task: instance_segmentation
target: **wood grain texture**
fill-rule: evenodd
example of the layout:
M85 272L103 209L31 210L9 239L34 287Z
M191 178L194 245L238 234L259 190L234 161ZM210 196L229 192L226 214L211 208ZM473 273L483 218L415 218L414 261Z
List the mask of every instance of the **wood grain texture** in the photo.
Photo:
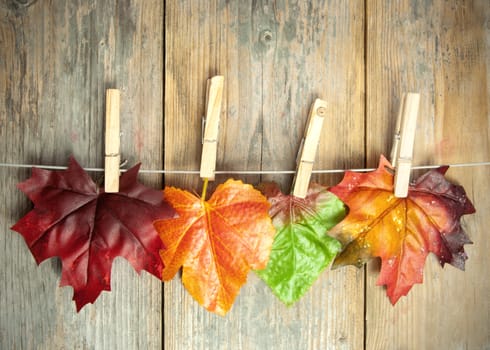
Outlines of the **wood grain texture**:
M215 74L225 75L225 91L219 136L217 170L293 170L311 103L318 97L325 99L329 105L315 167L363 167L364 151L364 68L363 61L364 39L364 8L362 2L324 1L299 2L249 1L167 1L165 25L166 48L165 91L165 169L198 169L201 145L201 117L204 113L206 79ZM186 293L178 277L164 286L164 348L174 349L360 349L363 341L363 273L354 269L324 273L307 295L293 307L287 308L276 299L266 285L252 273L229 314L224 318L206 312ZM166 184L199 192L201 186L198 175L166 175ZM260 180L276 180L287 190L291 187L292 176L239 176L245 181L256 185ZM315 176L316 180L332 185L339 176ZM225 176L217 176L215 184L223 182Z
M122 155L132 164L140 160L146 168L161 168L163 157L162 109L163 91L162 73L163 57L163 6L161 1L133 0L115 1L36 1L29 7L15 5L26 1L1 0L0 5L0 143L3 162L65 165L70 154L74 154L83 166L103 167L104 116L105 88L116 87L122 91L121 109ZM72 289L58 287L61 268L58 261L52 259L37 266L21 237L8 228L30 209L29 200L14 186L29 177L30 171L1 168L0 175L2 191L0 250L0 310L0 349L161 349L161 282L144 272L139 278L126 261L117 258L112 271L112 292L102 294L94 305L87 305L78 315L72 300ZM148 185L161 186L161 176L147 176L142 179ZM92 174L97 179L102 174Z
M201 118L204 114L206 79L220 73L226 77L218 147L217 170L292 170L311 103L318 97L328 101L328 113L324 123L315 169L376 166L380 154L389 154L401 95L411 91L422 93L414 155L414 164L489 161L490 51L490 8L487 0L311 1L213 1L101 0L0 0L0 162L65 165L69 155L74 154L83 166L103 166L105 89L121 88L121 154L131 165L141 160L144 168L199 169L201 150ZM364 271L351 267L324 273L303 299L290 309L282 305L252 272L230 313L224 318L206 312L185 291L179 278L165 285L163 304L161 282L145 273L138 277L126 262L118 258L113 267L111 293L102 293L97 302L76 313L70 288L59 288L60 263L53 259L37 267L21 236L8 229L31 208L28 200L14 185L30 177L30 170L1 168L0 247L0 349L307 349L490 349L490 283L487 274L489 241L487 237L490 177L490 168L449 169L448 177L464 186L478 213L464 218L465 227L474 244L466 247L469 257L465 273L447 265L443 270L432 256L427 259L424 284L416 286L392 308L383 288L375 286L378 270L375 263L369 266L364 300ZM201 182L198 175L166 175L166 184L200 192ZM291 187L292 175L236 176L249 183L275 179L286 192ZM313 180L334 186L343 175L314 175ZM146 185L161 187L161 176L140 176ZM227 177L219 174L209 191ZM166 59L162 81L164 50Z
M375 166L380 153L389 154L392 131L395 126L396 112L403 92L421 92L421 103L415 143L414 164L421 164L488 161L490 157L488 138L489 113L490 9L486 0L470 1L379 1L367 1L367 138L366 142L368 165ZM487 328L490 323L490 284L485 266L489 266L488 219L489 200L487 195L490 184L489 169L485 167L449 170L448 177L464 186L477 210L476 214L464 218L465 227L475 245L466 247L469 256L464 273L448 265L443 270L434 257L429 255L424 273L424 283L415 287L392 308L383 288L375 286L378 270L371 265L367 281L366 349L490 349L490 333Z

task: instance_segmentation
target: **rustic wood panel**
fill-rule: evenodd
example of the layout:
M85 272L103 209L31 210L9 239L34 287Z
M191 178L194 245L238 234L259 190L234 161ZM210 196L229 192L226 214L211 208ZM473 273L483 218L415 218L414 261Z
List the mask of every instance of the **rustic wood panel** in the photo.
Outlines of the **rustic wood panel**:
M157 0L92 1L23 1L1 0L0 5L0 141L3 162L65 165L70 154L74 154L83 166L103 166L104 91L108 86L122 89L121 127L124 136L121 143L122 156L132 163L142 160L144 168L161 168L163 164L163 84L162 77L163 55L163 3ZM1 168L0 175L2 192L0 250L0 310L0 349L159 349L162 343L161 282L144 272L139 278L126 261L117 259L112 274L112 293L102 293L95 305L88 305L77 315L70 288L58 288L61 266L54 258L37 267L21 236L8 230L30 207L28 200L14 185L30 176L30 170L16 170ZM143 182L156 187L161 186L161 176L145 176Z
M488 161L490 157L488 138L489 113L490 11L487 0L475 1L380 1L367 1L367 154L369 166L375 166L380 153L389 153L396 115L401 95L404 91L419 91L422 96L416 138L415 163L420 164ZM477 208L477 214L464 218L466 229L475 244L467 247L469 259L464 273L448 265L443 270L434 257L429 256L424 273L424 284L415 286L407 297L402 298L395 307L391 307L383 288L375 286L377 271L372 265L367 281L366 349L486 349L490 347L489 319L490 301L490 284L486 270L489 264L488 213L490 202L487 195L490 184L489 169L484 167L463 169L449 169L449 178L463 185Z
M85 166L102 166L104 91L108 86L122 89L122 154L131 164L142 160L144 168L198 169L200 154L200 118L204 109L205 79L214 74L225 74L226 82L217 168L223 170L292 169L309 107L316 96L328 100L330 116L324 127L316 168L344 168L376 165L380 153L388 154L401 94L405 91L418 91L422 94L415 153L416 164L483 161L490 160L488 138L490 94L490 8L486 0L314 1L176 1L138 0L36 1L0 0L0 146L3 152L0 161L15 163L64 164L71 153ZM54 259L37 266L20 236L8 228L31 208L29 202L14 184L29 177L30 171L1 168L0 249L0 349L82 349L222 349L413 349L490 349L490 285L486 271L490 246L486 237L490 168L449 169L448 177L464 185L478 212L463 220L474 245L466 247L469 256L466 273L448 266L442 270L434 258L428 258L424 284L416 286L392 308L383 288L375 286L377 267L371 263L367 274L365 324L364 319L364 270L348 268L325 273L301 301L287 309L252 272L231 312L224 318L207 313L184 291L179 278L165 285L163 305L161 283L144 272L139 278L125 261L117 259L112 274L113 291L76 314L70 288L58 288L60 264ZM166 176L166 184L200 191L200 183L197 175ZM276 180L288 191L292 179L290 175L234 176L254 185L261 180ZM339 175L314 177L318 181L333 185L341 179ZM160 176L141 176L146 185L161 186ZM164 49L166 54L164 82L162 75ZM216 184L227 178L218 175Z
M203 113L206 79L215 74L225 75L225 94L219 141L218 170L293 170L296 155L304 129L309 106L317 96L329 101L329 116L323 131L317 167L360 167L364 161L364 8L362 2L328 1L294 2L256 1L166 1L165 136L165 169L198 169L201 149L201 117ZM167 349L360 349L363 341L363 272L353 269L345 269L324 274L307 295L293 307L287 309L274 297L266 285L252 273L247 284L242 290L231 312L224 318L208 313L188 295L177 278L164 286L164 344ZM199 191L201 186L198 175L166 175L166 184ZM261 180L277 180L287 192L293 177L281 175L267 176L235 176L255 185ZM332 185L338 177L324 176L315 179ZM222 182L226 177L218 175L216 183Z

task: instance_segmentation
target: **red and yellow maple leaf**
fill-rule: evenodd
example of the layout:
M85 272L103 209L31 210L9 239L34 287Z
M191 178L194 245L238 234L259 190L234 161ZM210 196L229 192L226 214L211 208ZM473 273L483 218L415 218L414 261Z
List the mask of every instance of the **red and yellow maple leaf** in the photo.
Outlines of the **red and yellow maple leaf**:
M157 220L154 224L166 248L160 253L165 266L162 276L163 280L170 280L183 266L183 284L194 298L208 310L223 315L230 309L241 286L245 283L249 269L264 269L267 264L275 231L268 213L270 205L265 197L251 186L235 180L229 180L219 186L208 201L186 191L172 187L165 187L164 196L175 208L180 217L172 219Z
M335 194L350 208L346 218L331 230L330 234L340 240L345 248L333 263L336 267L350 264L359 266L372 257L380 257L382 262L377 285L387 285L387 293L393 305L402 296L407 294L414 283L422 283L425 260L429 252L435 253L443 267L446 262L462 270L467 257L464 251L464 244L471 243L460 223L460 216L476 212L473 206L467 197L463 188L447 181L444 175L448 167L428 171L409 186L408 198L396 198L393 193L393 177L390 163L382 156L377 170L363 174L347 172L341 183L329 190Z
M175 216L175 212L163 199L161 192L144 186L137 182L138 165L125 172L120 179L120 193L104 193L103 188L99 189L74 158L70 158L68 169L64 171L52 171L33 168L31 177L17 186L34 202L34 208L11 228L23 236L37 263L56 256L61 258L62 266L61 286L73 286L77 312L87 303L93 303L102 290L110 290L111 267L115 257L121 256L128 260L138 273L143 269L160 278L163 266L159 254L162 243L152 225L155 219Z

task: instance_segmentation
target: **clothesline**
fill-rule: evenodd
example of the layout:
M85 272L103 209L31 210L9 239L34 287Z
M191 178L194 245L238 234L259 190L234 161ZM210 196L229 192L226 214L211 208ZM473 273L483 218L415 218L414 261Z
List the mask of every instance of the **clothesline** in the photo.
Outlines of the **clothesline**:
M296 170L218 170L215 172L217 175L222 174L253 175L276 174L295 174ZM51 170L66 170L67 166L44 165L30 164L0 163L0 167L19 168L30 168L34 167ZM156 174L200 174L199 170L180 170L140 169L139 173ZM375 170L375 168L354 168L352 169L327 169L313 170L313 174L322 174L343 173L347 171L358 172L366 172ZM460 167L467 167L488 166L490 165L490 161L486 162L476 162L464 163L444 164L453 168ZM417 166L412 166L412 170L429 169L434 169L444 165L421 165ZM104 172L103 168L89 168L82 168L89 172ZM122 173L128 169L121 169Z

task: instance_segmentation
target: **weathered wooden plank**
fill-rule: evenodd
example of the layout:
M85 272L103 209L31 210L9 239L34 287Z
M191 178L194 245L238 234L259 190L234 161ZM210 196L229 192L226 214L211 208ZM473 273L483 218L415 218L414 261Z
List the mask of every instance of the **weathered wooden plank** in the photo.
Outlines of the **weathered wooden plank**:
M414 160L416 164L486 161L490 160L490 150L488 142L489 105L490 9L486 0L476 1L380 1L367 1L367 145L369 165L375 166L380 153L388 154L401 93L408 91L420 92L422 97L415 144ZM486 267L490 262L488 255L490 247L487 238L489 200L486 194L490 185L489 168L449 169L449 178L463 185L477 208L477 214L464 218L466 229L475 244L466 248L469 256L466 273L449 266L442 269L434 257L429 256L424 273L424 284L416 286L392 308L386 296L384 288L376 287L377 269L369 270L367 284L366 349L482 349L490 347L490 335L488 331L490 303L490 284Z
M225 92L218 147L218 170L294 170L297 151L304 131L309 106L316 97L325 98L329 104L328 117L325 123L316 167L356 167L364 165L364 70L363 60L364 40L364 8L362 2L327 1L296 2L250 1L166 1L165 138L165 169L198 169L201 145L201 117L204 112L205 81L211 74L225 75ZM293 349L361 349L363 340L363 273L353 269L345 269L324 274L307 295L293 307L287 308L277 301L266 285L252 273L230 313L224 318L206 312L186 293L178 278L164 286L164 345L170 349ZM198 191L201 187L198 175L166 175L166 184ZM291 185L292 176L273 175L261 179L279 181L286 192ZM316 180L331 184L340 177L317 176ZM235 176L256 185L260 179L256 176ZM222 182L225 176L217 176L215 184Z
M122 91L121 109L122 155L131 164L141 160L144 168L161 168L163 160L162 76L163 56L163 3L157 0L91 1L38 1L27 7L14 5L29 2L2 0L0 6L0 140L3 162L65 165L69 154L74 154L83 166L103 166L104 112L105 88L116 87ZM94 305L88 305L77 315L70 288L59 288L60 265L54 258L37 267L21 236L10 231L9 227L29 209L28 199L15 188L16 183L26 179L31 171L1 168L0 175L2 192L0 250L0 310L0 349L161 349L161 282L144 272L139 278L126 261L118 258L113 267L111 294L103 293ZM143 180L147 185L161 186L161 176L144 176Z

